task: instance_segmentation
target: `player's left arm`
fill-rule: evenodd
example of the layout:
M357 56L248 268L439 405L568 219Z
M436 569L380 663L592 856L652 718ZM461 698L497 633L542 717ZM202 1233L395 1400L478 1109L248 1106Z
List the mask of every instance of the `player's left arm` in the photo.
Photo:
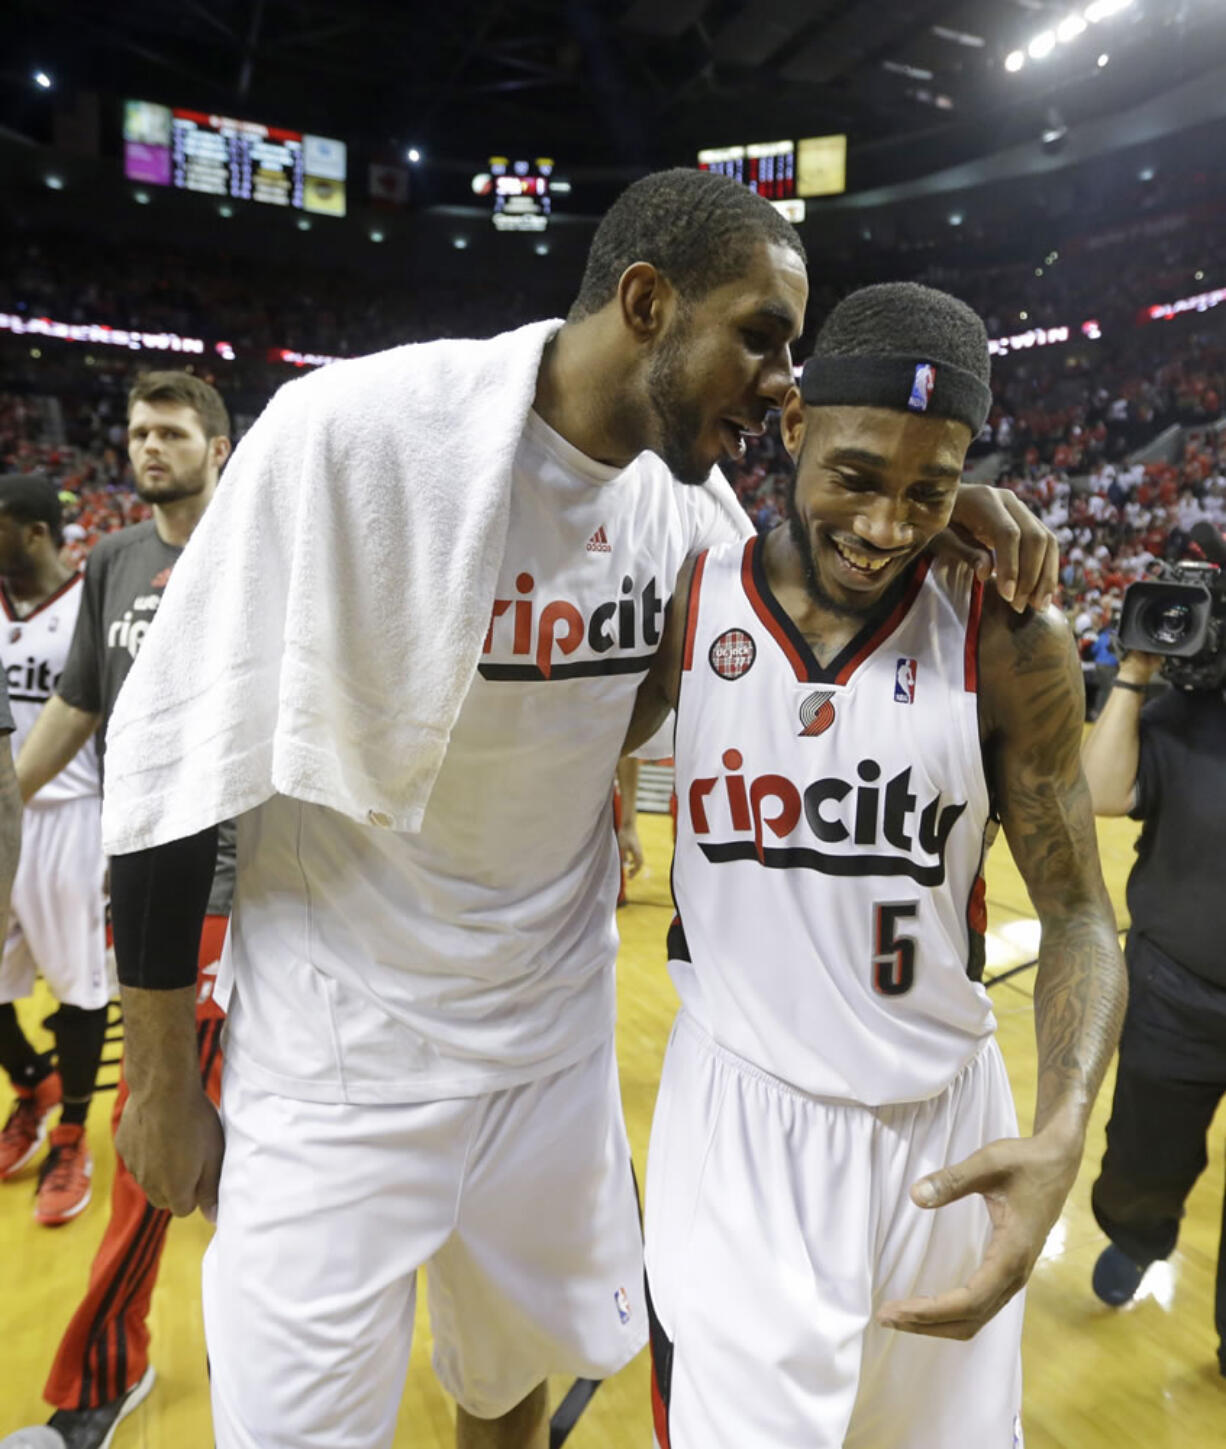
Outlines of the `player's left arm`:
M1038 1061L1038 1084L1033 1136L992 1142L965 1160L932 1174L911 1189L916 1204L934 1208L974 1193L983 1194L994 1229L983 1262L964 1286L933 1298L886 1305L878 1316L887 1326L944 1337L969 1338L1024 1286L1067 1197L1081 1162L1089 1113L1120 1034L1126 999L1126 980L1114 916L1101 872L1091 800L1080 762L1084 700L1081 670L1066 621L1055 611L1017 616L986 594L980 656L981 710L985 747L1003 827L1039 919L1042 933L1034 995Z

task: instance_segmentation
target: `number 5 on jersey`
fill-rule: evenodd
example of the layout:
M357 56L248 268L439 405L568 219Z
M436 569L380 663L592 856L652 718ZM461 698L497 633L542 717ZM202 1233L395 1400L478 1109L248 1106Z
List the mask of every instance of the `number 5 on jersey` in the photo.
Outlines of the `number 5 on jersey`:
M874 905L872 975L873 988L877 993L888 996L899 996L908 992L914 984L916 945L914 936L900 933L898 927L901 921L913 919L918 915L918 902L880 902Z

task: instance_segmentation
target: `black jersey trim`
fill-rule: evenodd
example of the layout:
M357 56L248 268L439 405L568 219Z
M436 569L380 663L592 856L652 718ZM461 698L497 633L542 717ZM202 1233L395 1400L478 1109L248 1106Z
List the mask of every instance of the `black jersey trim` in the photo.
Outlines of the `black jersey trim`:
M82 582L84 575L78 570L28 613L23 615L16 613L6 584L0 582L0 604L8 621L17 624L26 624L62 597L73 585Z
M894 632L911 607L928 572L928 556L921 556L910 564L866 616L860 629L827 666L821 664L804 636L773 593L767 578L763 550L757 538L747 544L742 577L751 604L780 646L802 682L846 684L859 666Z

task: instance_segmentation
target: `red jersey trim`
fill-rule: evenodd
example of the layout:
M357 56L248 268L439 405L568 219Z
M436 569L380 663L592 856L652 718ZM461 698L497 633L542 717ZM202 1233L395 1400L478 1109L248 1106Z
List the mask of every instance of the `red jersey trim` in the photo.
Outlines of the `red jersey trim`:
M780 624L774 613L761 595L754 577L754 559L759 540L755 537L747 541L742 555L741 574L742 586L754 612L776 641L787 658L798 680L804 682L810 678L808 665Z
M972 587L966 634L964 658L964 690L969 693L977 693L978 681L978 659L980 630L983 598L983 584L977 577L973 582Z
M687 613L682 667L683 671L689 671L692 667L698 615L699 594L709 551L705 551L697 557L691 578L689 592L686 604Z
M59 599L74 585L83 581L83 574L79 571L72 575L65 582L27 614L19 615L14 612L7 587L0 583L0 604L3 608L5 617L10 621L16 623L26 623L32 619Z
M904 594L890 613L849 660L840 668L834 682L840 685L847 684L855 672L885 641L900 625L913 605L927 576L931 559L925 555L919 561Z

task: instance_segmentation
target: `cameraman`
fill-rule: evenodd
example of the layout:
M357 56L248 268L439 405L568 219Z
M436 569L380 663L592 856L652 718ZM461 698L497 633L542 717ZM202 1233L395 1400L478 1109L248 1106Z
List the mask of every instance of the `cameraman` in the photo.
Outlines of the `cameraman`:
M1169 688L1147 703L1148 687L1165 660L1156 654L1126 653L1103 710L1083 746L1083 763L1096 815L1133 817L1144 822L1126 892L1131 921L1126 950L1130 987L1106 1152L1091 1198L1096 1220L1112 1241L1094 1265L1093 1290L1105 1302L1117 1307L1131 1300L1148 1265L1173 1251L1187 1195L1207 1163L1206 1136L1226 1083L1226 901L1222 863L1226 858L1226 706L1221 671L1198 671L1196 688ZM1220 1370L1226 1376L1226 1250L1219 1245L1215 1309Z

